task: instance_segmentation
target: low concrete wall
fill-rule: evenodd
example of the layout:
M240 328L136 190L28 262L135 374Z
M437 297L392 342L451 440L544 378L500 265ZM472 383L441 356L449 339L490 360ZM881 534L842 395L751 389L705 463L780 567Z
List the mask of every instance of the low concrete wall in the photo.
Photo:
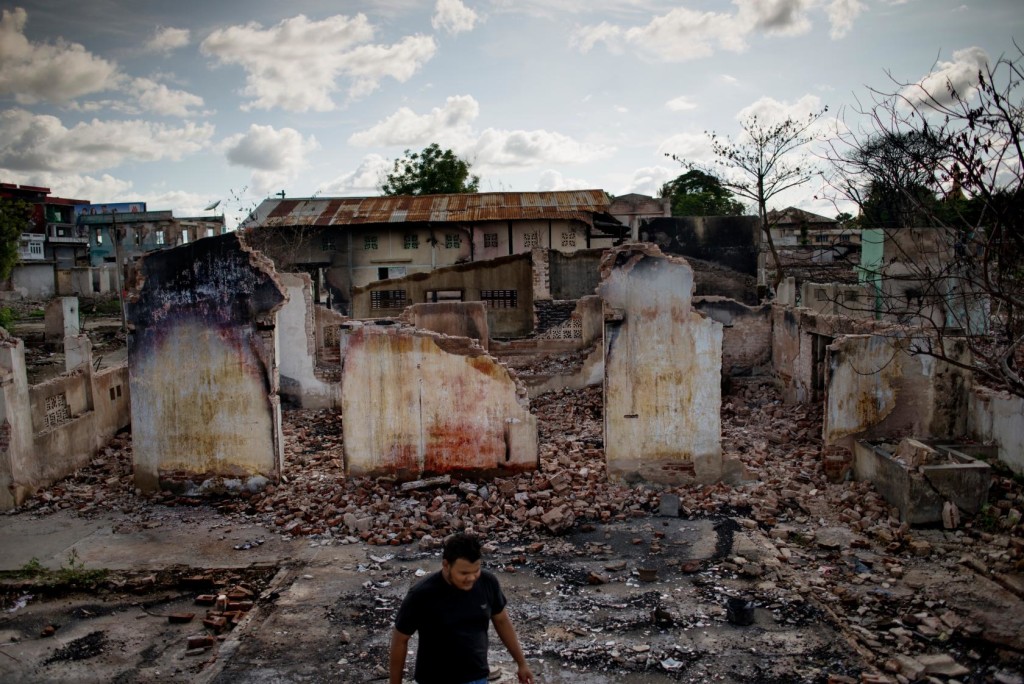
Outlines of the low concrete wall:
M995 444L998 448L998 458L1016 473L1024 475L1024 398L979 387L970 393L968 417L968 428L971 435L982 442Z
M978 513L986 502L991 480L991 470L988 465L959 452L950 452L942 449L935 451L933 462L920 465L909 465L894 457L895 445L875 444L859 439L854 446L854 476L859 480L870 481L889 504L899 509L901 521L911 524L928 524L942 521L943 506L948 501L956 505L959 509L972 514Z
M121 365L93 375L87 344L81 346L87 357L77 370L34 386L28 386L24 358L24 348L21 340L7 336L0 339L0 417L3 421L0 431L0 510L12 508L22 503L39 489L69 475L89 462L114 434L130 424L126 387L128 366Z
M838 338L828 349L828 370L823 438L826 444L840 444L850 447L849 438L883 438L893 435L913 435L925 439L952 439L966 433L968 396L971 385L970 374L961 368L925 355L912 355L907 351L913 343L910 339L897 340L883 335L850 335ZM947 355L968 362L966 345L961 341L947 342Z
M411 480L426 474L467 471L485 474L518 472L538 468L536 417L529 413L524 392L507 370L468 338L452 338L425 331L393 326L354 326L343 345L345 370L342 389L346 470L350 475L389 474Z
M34 263L26 260L15 265L11 275L12 290L24 298L38 300L47 300L55 296L57 292L57 288L54 264L50 262L44 262Z
M454 337L465 337L476 340L485 351L489 347L489 332L486 308L482 302L439 302L411 305L403 315L403 319L415 327Z

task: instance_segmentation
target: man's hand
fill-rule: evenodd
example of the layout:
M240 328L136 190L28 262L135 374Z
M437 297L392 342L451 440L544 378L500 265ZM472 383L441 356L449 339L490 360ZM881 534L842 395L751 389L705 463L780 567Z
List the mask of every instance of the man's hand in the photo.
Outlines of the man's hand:
M517 674L520 684L534 684L535 682L534 676L527 663L524 661L519 664Z

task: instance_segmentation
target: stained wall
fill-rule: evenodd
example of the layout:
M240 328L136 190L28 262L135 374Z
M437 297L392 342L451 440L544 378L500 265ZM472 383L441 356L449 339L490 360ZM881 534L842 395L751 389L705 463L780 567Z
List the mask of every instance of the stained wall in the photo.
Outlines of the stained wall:
M722 476L720 413L721 399L722 325L692 309L693 271L683 258L665 256L655 245L636 244L609 250L602 263L602 282L597 291L605 300L605 450L610 478L668 483L715 482Z
M346 470L350 475L391 474L406 480L437 473L471 471L480 474L518 472L538 468L536 417L529 413L525 392L506 369L472 340L398 326L353 325L343 345L345 369L342 384L342 404Z
M236 232L149 254L142 260L127 309L130 383L136 485L146 491L164 487L187 490L210 478L246 479L255 476L277 479L283 455L281 441L275 315L287 296L268 259L244 245Z

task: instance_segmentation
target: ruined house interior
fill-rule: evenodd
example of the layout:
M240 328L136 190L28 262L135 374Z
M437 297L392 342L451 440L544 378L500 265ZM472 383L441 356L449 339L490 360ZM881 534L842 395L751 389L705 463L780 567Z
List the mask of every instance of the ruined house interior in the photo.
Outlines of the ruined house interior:
M527 655L547 682L1020 682L1024 658L1024 403L975 381L962 367L919 354L856 304L868 296L843 260L786 278L767 300L756 226L747 220L654 219L622 231L599 191L554 200L458 207L277 199L255 213L256 226L149 254L135 264L124 305L126 328L82 314L87 302L62 296L46 304L42 324L25 320L0 340L4 424L0 466L5 565L0 674L6 682L97 677L130 681L372 681L386 673L389 623L408 585L435 565L443 537L461 529L484 537L487 566L501 576ZM31 579L63 576L60 602ZM500 650L493 665L499 682L516 681Z

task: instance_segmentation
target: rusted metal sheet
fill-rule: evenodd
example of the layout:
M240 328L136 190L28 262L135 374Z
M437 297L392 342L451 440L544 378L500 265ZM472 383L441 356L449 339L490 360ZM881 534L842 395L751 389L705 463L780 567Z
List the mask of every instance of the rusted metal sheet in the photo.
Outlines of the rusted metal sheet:
M611 202L603 190L577 190L573 191L488 193L355 198L320 198L265 200L263 209L257 213L266 216L261 225L272 227L352 225L397 222L471 222L525 219L573 219L592 224L594 214L606 213Z

